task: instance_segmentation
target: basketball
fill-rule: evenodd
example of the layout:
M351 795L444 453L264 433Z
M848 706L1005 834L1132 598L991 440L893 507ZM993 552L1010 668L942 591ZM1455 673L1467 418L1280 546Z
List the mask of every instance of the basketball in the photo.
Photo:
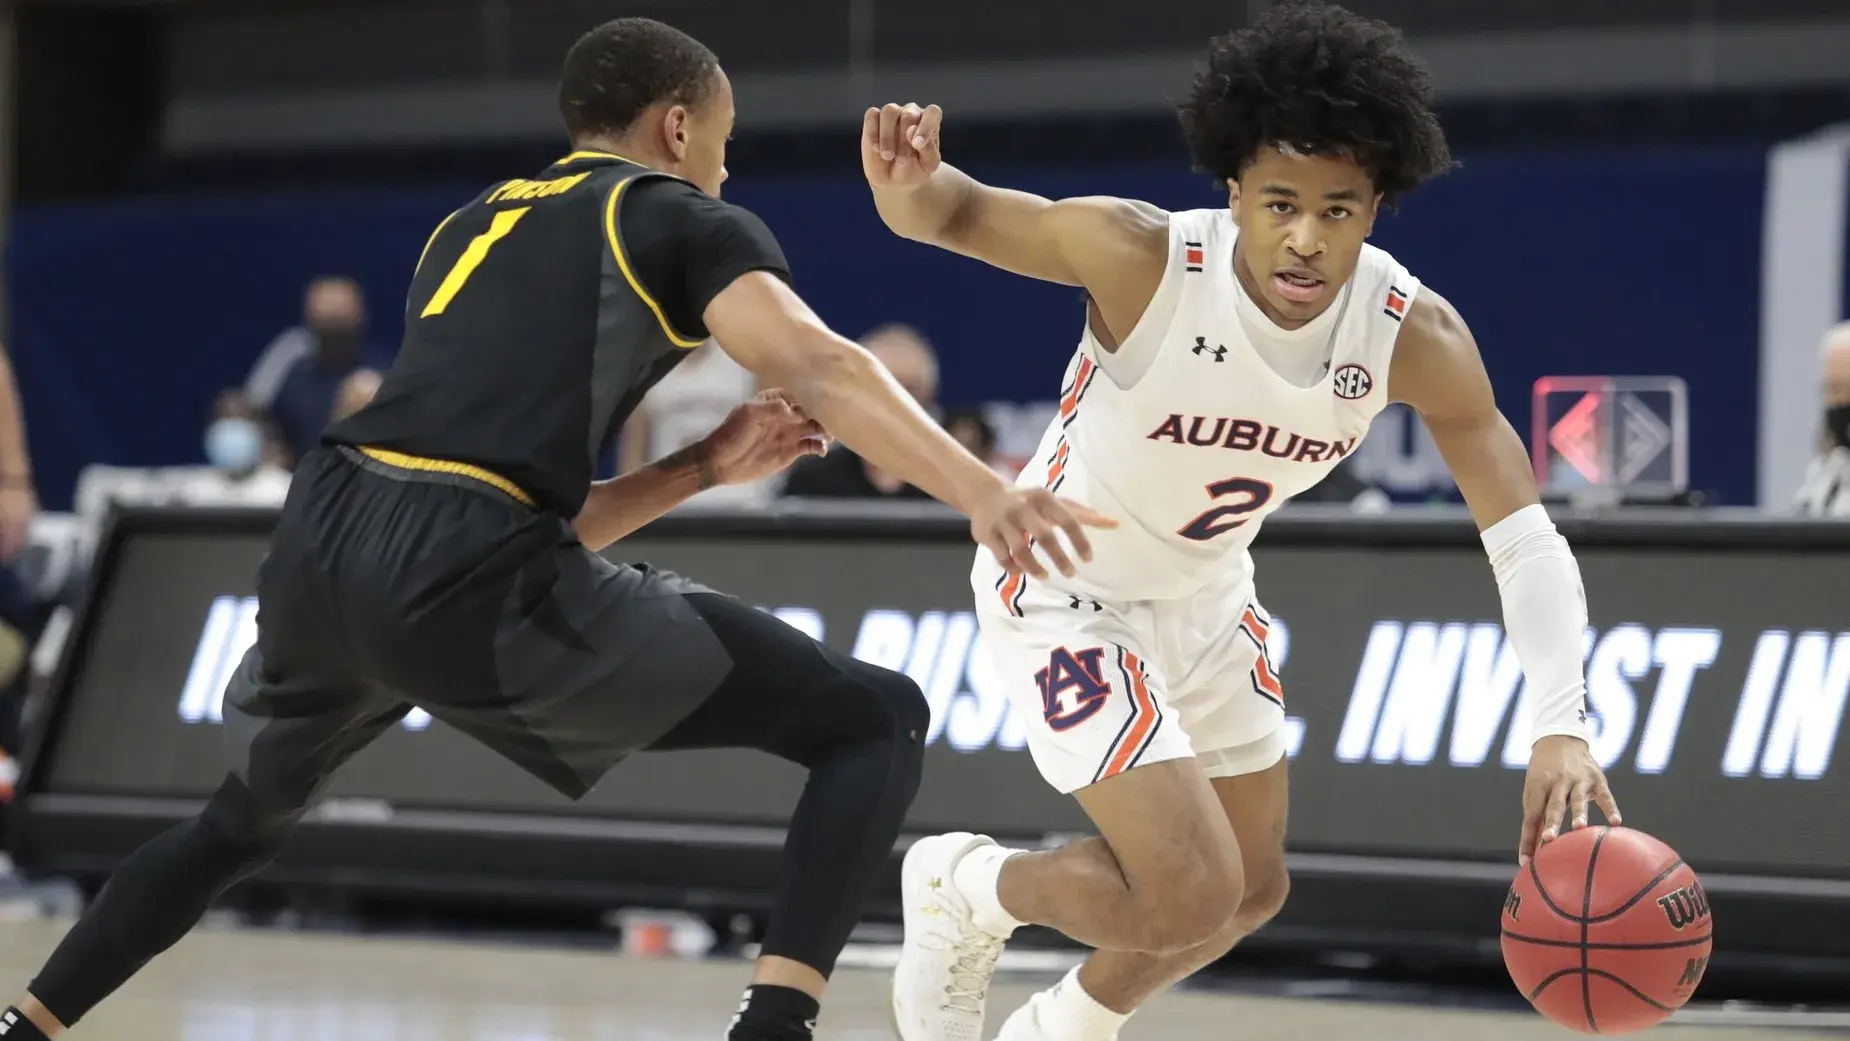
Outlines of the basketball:
M1708 898L1695 872L1669 846L1642 832L1625 828L1592 827L1569 832L1541 849L1517 876L1503 906L1501 943L1507 969L1516 985L1539 1013L1561 1026L1587 1034L1628 1034L1657 1025L1688 1001L1704 976L1712 946L1712 921Z

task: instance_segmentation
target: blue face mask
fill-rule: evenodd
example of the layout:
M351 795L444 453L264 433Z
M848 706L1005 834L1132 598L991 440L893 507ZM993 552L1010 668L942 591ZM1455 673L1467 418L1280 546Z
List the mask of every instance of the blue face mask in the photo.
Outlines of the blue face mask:
M211 465L218 469L234 473L243 473L254 469L261 461L263 449L263 434L258 425L250 419L228 417L215 420L206 432L205 445L206 456Z

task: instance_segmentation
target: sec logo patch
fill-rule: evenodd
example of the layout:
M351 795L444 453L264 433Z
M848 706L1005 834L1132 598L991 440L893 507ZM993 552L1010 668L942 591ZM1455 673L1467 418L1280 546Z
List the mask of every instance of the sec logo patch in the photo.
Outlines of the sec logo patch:
M1374 389L1374 379L1365 367L1351 363L1337 368L1333 375L1333 389L1336 396L1346 400L1356 400L1365 397Z

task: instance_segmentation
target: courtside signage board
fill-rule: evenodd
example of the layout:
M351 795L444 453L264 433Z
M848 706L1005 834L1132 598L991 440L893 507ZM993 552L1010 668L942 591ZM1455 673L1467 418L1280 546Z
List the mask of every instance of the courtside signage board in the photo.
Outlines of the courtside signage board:
M1843 742L1850 665L1850 525L1840 532L1695 520L1571 527L1593 619L1584 641L1595 754L1608 770L1631 823L1654 832L1706 869L1798 876L1850 876L1850 830L1841 825L1850 797L1850 751ZM1260 597L1273 616L1270 653L1284 680L1292 767L1292 846L1300 851L1507 861L1513 854L1526 749L1522 682L1487 562L1468 522L1297 521L1288 515L1272 521L1255 551ZM662 524L621 544L612 557L648 560L740 596L837 648L913 676L934 707L926 778L909 824L914 831L957 827L1028 840L1087 828L1073 803L1045 788L1024 748L1024 731L981 644L967 579L972 550L956 521L831 516L824 525L753 521ZM124 520L100 563L99 586L62 675L55 721L33 774L35 792L201 798L225 775L218 713L225 679L255 636L254 574L267 542L263 517L165 514ZM711 752L637 756L613 770L584 802L573 804L417 711L341 771L328 796L357 804L700 823L781 824L801 786L801 771L760 754Z

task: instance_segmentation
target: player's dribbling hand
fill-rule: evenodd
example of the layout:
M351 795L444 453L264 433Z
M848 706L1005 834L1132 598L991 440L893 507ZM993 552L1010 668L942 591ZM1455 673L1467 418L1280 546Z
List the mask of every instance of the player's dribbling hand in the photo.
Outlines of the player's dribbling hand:
M905 105L892 104L868 109L864 115L861 149L864 173L874 188L912 188L924 183L942 162L940 132L943 112L937 105L920 106L909 102Z
M823 455L830 441L824 429L783 391L765 390L733 409L719 427L703 441L716 484L747 484L778 472L805 455Z
M1070 500L1059 498L1046 490L1004 486L971 512L972 537L981 545L987 547L1001 565L1011 573L1023 573L1042 580L1048 577L1035 552L1038 548L1064 577L1075 575L1075 565L1058 536L1062 535L1083 562L1092 559L1092 549L1085 528L1116 528L1118 522Z
M1565 829L1585 828L1589 822L1589 802L1598 806L1610 825L1621 825L1622 816L1602 770L1593 758L1587 742L1577 737L1556 735L1542 738L1533 745L1523 796L1524 819L1518 861L1526 866L1536 850L1559 837Z

